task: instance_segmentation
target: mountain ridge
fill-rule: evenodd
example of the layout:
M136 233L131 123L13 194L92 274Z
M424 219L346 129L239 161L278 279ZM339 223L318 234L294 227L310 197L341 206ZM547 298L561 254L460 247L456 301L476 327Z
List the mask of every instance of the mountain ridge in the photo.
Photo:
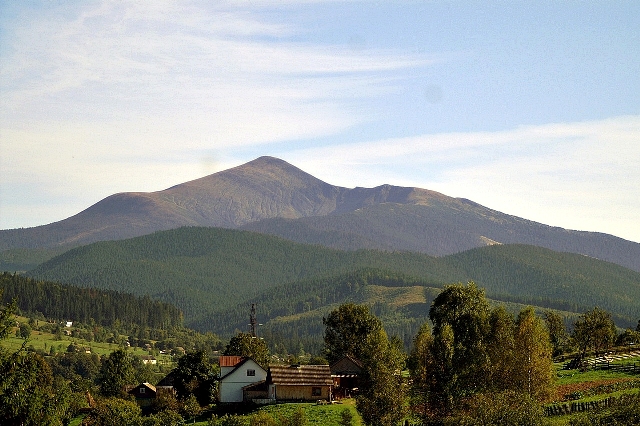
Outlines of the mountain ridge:
M154 192L130 192L111 195L73 216L58 222L27 229L0 230L0 252L7 254L16 249L70 248L99 241L125 239L184 226L239 228L283 237L297 242L319 244L341 249L373 248L387 250L414 251L441 256L496 243L518 243L535 245L556 250L583 254L613 262L640 272L640 244L605 234L557 228L499 212L464 198L454 198L428 189L383 185L373 188L346 188L329 184L280 159L264 156L239 166Z

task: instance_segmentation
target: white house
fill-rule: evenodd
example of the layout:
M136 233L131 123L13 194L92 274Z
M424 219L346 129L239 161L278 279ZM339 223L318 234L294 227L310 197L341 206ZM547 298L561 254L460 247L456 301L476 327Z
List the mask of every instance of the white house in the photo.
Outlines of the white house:
M256 383L265 381L267 376L267 371L265 370L251 358L245 358L234 356L220 356L220 363L219 396L219 402L226 403L243 402L243 388Z

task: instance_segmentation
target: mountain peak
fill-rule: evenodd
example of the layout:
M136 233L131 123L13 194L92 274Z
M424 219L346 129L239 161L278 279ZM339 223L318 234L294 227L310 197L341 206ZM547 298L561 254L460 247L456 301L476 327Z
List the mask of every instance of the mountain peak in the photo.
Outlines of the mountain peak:
M608 260L640 271L640 244L622 241L611 236L572 232L556 229L495 211L468 200L453 198L430 190L385 184L374 188L346 188L328 184L281 159L263 155L247 163L160 191L148 193L124 193L111 196L65 220L35 228L0 231L0 251L15 248L72 247L97 241L122 239L185 226L199 226L233 228L246 227L300 241L358 248L380 247L385 249L418 251L438 255L448 254L493 242L533 244L557 250L577 252ZM268 223L264 219L278 219Z

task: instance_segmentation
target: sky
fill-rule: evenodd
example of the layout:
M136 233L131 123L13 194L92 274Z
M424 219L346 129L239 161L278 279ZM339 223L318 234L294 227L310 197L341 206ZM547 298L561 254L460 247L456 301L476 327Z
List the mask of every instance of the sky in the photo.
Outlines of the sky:
M607 233L640 243L640 1L324 1L320 0L116 1L25 1L0 3L0 229L36 226L62 220L115 193L157 191L268 155L282 159L330 184L348 187L373 187L384 184L427 188L455 197L463 197L499 211L554 226Z

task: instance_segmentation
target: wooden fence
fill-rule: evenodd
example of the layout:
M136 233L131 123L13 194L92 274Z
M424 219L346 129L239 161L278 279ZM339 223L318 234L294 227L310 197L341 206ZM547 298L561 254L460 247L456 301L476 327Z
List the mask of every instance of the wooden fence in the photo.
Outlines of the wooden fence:
M636 394L634 395L622 395L619 397L610 397L600 400L585 402L581 402L577 401L551 405L545 407L545 415L550 416L567 415L573 413L605 408L623 405L627 405L640 400L640 394Z

